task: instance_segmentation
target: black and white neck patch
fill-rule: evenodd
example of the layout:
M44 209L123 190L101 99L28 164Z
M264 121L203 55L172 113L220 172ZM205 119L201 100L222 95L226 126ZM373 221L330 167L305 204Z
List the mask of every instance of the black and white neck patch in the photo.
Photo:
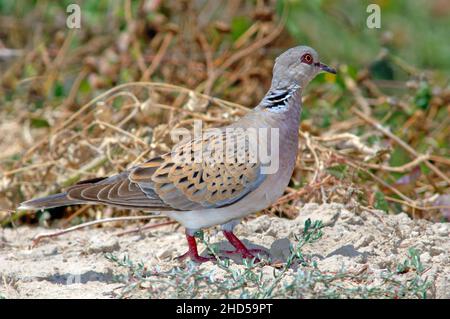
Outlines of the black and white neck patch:
M301 87L297 83L287 88L273 89L269 91L263 99L261 103L263 107L272 112L279 113L283 112L287 110L289 101L297 90Z

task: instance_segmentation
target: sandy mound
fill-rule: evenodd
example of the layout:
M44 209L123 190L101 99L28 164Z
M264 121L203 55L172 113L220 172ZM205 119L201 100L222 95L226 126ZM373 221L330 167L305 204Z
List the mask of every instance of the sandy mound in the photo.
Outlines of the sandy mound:
M122 237L113 236L120 229L109 227L81 230L54 239L44 240L35 248L29 249L32 237L47 230L41 228L20 227L16 229L0 229L0 297L11 298L107 298L116 297L127 289L126 295L132 297L175 297L179 296L240 297L317 297L356 296L383 296L382 288L392 292L393 287L399 287L399 297L415 297L422 288L430 298L450 298L450 259L449 223L431 223L424 220L411 220L406 214L390 215L378 211L355 213L338 204L316 205L307 204L303 207L296 221L263 216L237 226L236 234L251 244L269 249L275 267L268 265L255 267L251 273L262 277L252 279L245 265L231 262L227 270L209 262L198 267L172 259L186 250L183 230L167 226L142 234L127 235ZM312 243L308 242L301 248L305 263L284 270L279 261L285 261L291 254L289 247L296 244L308 218L323 221L322 237ZM216 230L209 230L209 242L225 246L223 236ZM414 292L401 294L402 289L409 289ZM241 283L237 282L245 277L249 284ZM326 282L337 283L330 288ZM274 272L284 275L277 279ZM143 271L148 271L147 275L140 277ZM427 286L420 286L422 281L427 282ZM337 277L345 273L347 278ZM110 259L119 258L115 262Z

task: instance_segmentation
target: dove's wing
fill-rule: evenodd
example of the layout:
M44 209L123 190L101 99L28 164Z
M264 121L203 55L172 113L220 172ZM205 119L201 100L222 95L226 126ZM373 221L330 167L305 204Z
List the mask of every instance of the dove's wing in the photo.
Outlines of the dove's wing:
M67 198L72 201L77 201L95 203L102 203L120 207L159 211L166 210L174 210L170 206L164 203L155 192L150 189L143 190L139 184L133 182L128 178L130 171L126 171L122 173L108 178L84 181L69 188L66 193Z
M201 139L194 140L175 148L173 152L151 160L133 169L128 177L131 181L140 185L142 189L154 191L164 203L176 209L183 210L191 210L205 208L215 208L229 205L242 198L260 185L267 175L261 174L261 164L251 157L250 150L251 146L245 133L237 131L233 133L224 132Z
M68 189L66 193L67 199L74 202L81 202L102 203L122 207L157 211L170 210L193 210L205 208L216 208L232 204L246 195L260 185L267 175L261 174L260 163L251 158L248 136L241 132L229 133L222 132L203 139L194 140L175 148L173 152L157 157L122 173L108 178L84 181ZM201 154L200 161L196 160L197 154Z

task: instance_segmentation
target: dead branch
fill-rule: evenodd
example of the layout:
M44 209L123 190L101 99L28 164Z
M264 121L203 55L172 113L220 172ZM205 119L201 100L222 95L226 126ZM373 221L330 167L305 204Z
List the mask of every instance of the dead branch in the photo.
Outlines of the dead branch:
M355 108L352 108L351 111L376 129L396 142L400 146L412 155L418 158L424 155L419 154L410 146L395 135L385 128L377 121L371 117L361 112ZM427 160L424 160L424 164L449 184L450 184L450 178L444 174L441 170Z
M84 228L104 223L123 221L130 221L146 219L161 218L162 216L149 215L147 216L138 216L116 217L108 218L97 220L92 221L84 223L64 229L52 232L38 234L33 238L31 247L35 247L43 238L51 238L55 237Z

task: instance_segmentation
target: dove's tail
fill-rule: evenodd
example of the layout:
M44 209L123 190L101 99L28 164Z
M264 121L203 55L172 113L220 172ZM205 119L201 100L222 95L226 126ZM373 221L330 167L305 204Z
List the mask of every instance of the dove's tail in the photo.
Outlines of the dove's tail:
M52 195L48 196L30 200L24 202L20 204L20 206L16 209L21 210L35 210L51 208L62 206L74 205L79 204L83 204L87 202L83 201L70 199L67 197L67 193L59 193Z

